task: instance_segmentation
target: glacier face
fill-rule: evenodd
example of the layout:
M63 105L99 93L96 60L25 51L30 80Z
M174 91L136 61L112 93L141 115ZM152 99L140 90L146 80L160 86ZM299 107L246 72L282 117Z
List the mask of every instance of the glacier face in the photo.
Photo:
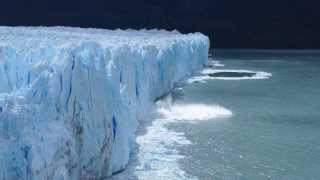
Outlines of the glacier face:
M140 121L147 119L155 100L172 89L180 79L203 67L207 62L209 43L209 39L200 33L184 34L174 31L170 32L162 30L111 30L58 27L0 27L0 179L96 179L106 177L125 168L135 141L135 132Z

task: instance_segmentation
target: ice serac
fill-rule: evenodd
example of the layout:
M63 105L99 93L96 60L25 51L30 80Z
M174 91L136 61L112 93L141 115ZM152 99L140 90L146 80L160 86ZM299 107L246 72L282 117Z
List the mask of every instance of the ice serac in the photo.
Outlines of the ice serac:
M180 79L203 67L207 62L209 43L208 38L200 33L184 34L174 31L170 32L162 30L111 30L58 27L0 27L0 180L23 179L97 179L109 176L113 173L123 169L128 162L130 153L135 140L135 132L140 121L148 118L149 113L155 99L170 91Z

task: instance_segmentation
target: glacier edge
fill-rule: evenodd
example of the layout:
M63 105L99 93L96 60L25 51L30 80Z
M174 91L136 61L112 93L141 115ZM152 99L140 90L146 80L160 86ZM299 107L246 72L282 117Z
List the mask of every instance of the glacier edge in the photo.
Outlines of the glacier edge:
M148 119L148 115L155 99L170 91L180 79L203 67L208 62L209 38L199 33L183 34L176 31L152 30L115 30L87 29L63 27L0 27L0 175L0 179L93 179L108 177L113 173L122 170L129 161L129 156L135 141L135 132L141 120Z

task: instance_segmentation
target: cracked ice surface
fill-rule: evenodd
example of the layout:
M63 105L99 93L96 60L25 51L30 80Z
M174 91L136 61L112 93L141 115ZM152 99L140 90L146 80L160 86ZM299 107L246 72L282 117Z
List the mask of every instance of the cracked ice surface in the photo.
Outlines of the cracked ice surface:
M200 33L188 34L182 34L176 31L152 30L111 30L58 27L0 27L0 179L96 179L106 177L124 168L128 162L130 152L134 146L135 134L139 121L147 119L155 99L170 91L180 79L203 67L207 62L209 43L208 38Z

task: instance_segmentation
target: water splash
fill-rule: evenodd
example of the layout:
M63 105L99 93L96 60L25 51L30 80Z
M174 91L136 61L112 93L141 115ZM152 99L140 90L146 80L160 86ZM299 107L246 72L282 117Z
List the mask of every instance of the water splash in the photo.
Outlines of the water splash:
M192 144L185 136L183 132L177 132L168 128L169 123L192 122L221 118L225 118L231 116L232 112L218 105L194 104L174 104L172 96L168 95L166 98L156 103L157 107L157 115L151 126L147 127L147 132L145 135L137 137L137 142L139 145L139 152L137 155L139 161L139 165L135 169L135 175L142 180L147 180L151 179L158 180L166 179L175 180L196 180L197 178L189 175L181 168L178 162L181 159L185 157L176 149L180 146L186 146Z
M167 119L183 121L192 121L207 120L219 118L223 118L228 117L232 115L232 112L229 110L224 108L224 107L217 105L196 104L177 104L169 107L162 107L158 108L158 112L162 115Z

